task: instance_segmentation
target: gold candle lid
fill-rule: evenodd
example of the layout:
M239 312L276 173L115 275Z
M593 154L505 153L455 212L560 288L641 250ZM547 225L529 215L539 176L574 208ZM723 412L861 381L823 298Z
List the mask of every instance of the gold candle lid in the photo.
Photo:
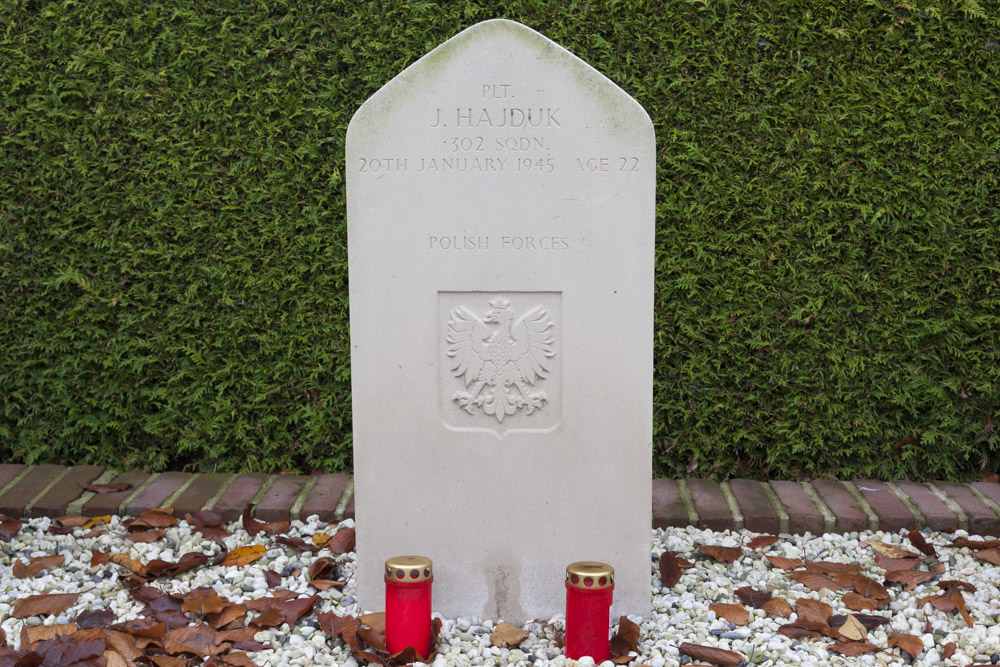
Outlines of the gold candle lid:
M390 580L398 582L420 582L430 580L433 575L432 560L423 556L410 556L400 556L388 559L385 563L385 577Z
M574 587L589 590L596 590L608 588L614 585L614 567L604 563L591 561L582 561L570 564L566 569L566 583Z

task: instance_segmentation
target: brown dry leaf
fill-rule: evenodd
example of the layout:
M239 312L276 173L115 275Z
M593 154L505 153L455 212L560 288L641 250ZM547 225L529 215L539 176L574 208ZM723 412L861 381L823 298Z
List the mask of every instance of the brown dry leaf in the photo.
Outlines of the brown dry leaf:
M854 588L855 592L864 597L876 600L881 606L889 601L889 596L888 592L883 585L860 574L849 575L849 579L842 580L837 578L838 582Z
M217 595L215 592L205 595L201 595L185 599L181 608L184 613L194 613L202 615L213 614L220 612L226 607L227 602Z
M696 565L693 562L681 557L677 558L678 565L682 571L683 570L692 568Z
M19 532L23 525L21 521L12 519L7 519L0 522L0 540L10 542L15 534Z
M149 659L152 660L156 667L188 667L191 661L186 658L174 657L169 656L149 655Z
M732 651L705 646L682 643L678 649L681 655L685 655L695 659L713 663L722 667L739 667L745 664L745 660L742 655Z
M105 649L103 653L104 663L105 667L130 667L130 664L118 653L109 649Z
M96 609L82 612L78 615L75 621L80 629L105 628L115 623L117 617L112 609Z
M793 559L776 556L767 555L766 558L771 564L773 566L781 570L790 571L803 567L804 563L802 559Z
M915 569L922 561L918 558L890 558L880 555L876 555L875 560L877 566L882 569L887 571L899 571Z
M942 659L946 660L952 657L957 649L957 645L953 642L948 642L943 648L942 655Z
M839 641L826 648L830 651L843 655L852 657L856 656L880 651L879 647L862 642L845 642Z
M56 518L52 520L65 528L75 528L84 526L91 519L88 517L73 515L69 515Z
M242 567L259 559L266 553L266 547L262 545L250 545L239 547L229 552L221 562L221 566L233 566Z
M126 482L116 482L118 483L99 484L85 485L83 488L96 494L102 494L120 492L132 488L134 484Z
M679 582L682 573L675 554L669 551L664 551L661 555L658 561L662 587L671 588Z
M33 650L40 642L53 639L71 634L77 631L79 627L74 623L45 625L33 626L22 625L20 637L22 650Z
M236 620L245 617L248 612L247 606L241 604L227 603L219 613L211 614L206 617L206 621L214 628L219 629L224 627Z
M333 536L320 533L315 533L311 538L312 543L319 549L325 548L329 543L332 537Z
M290 522L274 522L268 523L257 521L252 515L254 504L250 503L244 509L242 516L242 522L245 530L252 536L254 536L261 532L264 532L271 535L278 535L287 532L290 528Z
M727 563L732 563L742 556L743 552L742 547L729 547L714 545L698 545L697 549L717 561Z
M270 569L264 571L264 576L268 587L273 588L280 585L282 580L280 575L276 572Z
M144 511L139 516L138 521L144 523L147 527L163 528L172 526L177 523L177 519L173 515L173 507L167 507L165 508L156 508Z
M793 610L789 602L782 598L773 598L760 607L760 608L771 615L783 618L789 617L793 611Z
M832 631L827 624L809 620L800 620L779 626L779 633L790 638L800 638L804 637L817 638Z
M14 602L11 617L22 619L33 616L52 615L57 615L70 608L79 599L80 593L66 594L58 594L46 593L18 599Z
M912 658L916 658L924 649L922 641L917 637L911 634L901 633L892 633L888 639L888 645L890 648L897 647L909 654Z
M160 529L153 530L147 530L139 532L125 534L125 537L131 541L143 543L150 543L165 538L166 535L164 530Z
M52 555L29 558L29 562L26 564L18 558L14 559L12 570L13 575L17 578L24 579L33 577L45 569L52 567L56 567L63 564L65 560L65 556L61 554Z
M1000 567L1000 548L992 548L983 550L976 551L972 554L976 558Z
M138 560L132 558L128 553L117 553L109 555L109 559L112 563L129 570L142 577L147 575L146 567Z
M948 589L949 596L953 604L965 621L968 627L973 627L974 621L967 611L965 601L960 587L954 586L950 586Z
M313 544L305 541L301 538L296 537L278 536L274 539L278 543L289 547L298 552L309 552L316 551L320 549Z
M766 535L760 535L755 537L748 542L746 546L751 549L759 549L770 546L779 541L778 536Z
M936 575L930 572L915 570L902 570L900 571L890 571L886 573L885 580L894 583L900 583L905 585L905 590L909 591L914 589L918 585L932 580Z
M867 630L863 624L853 615L848 615L844 623L837 629L841 636L850 641L867 641Z
M799 582L814 591L818 591L825 588L831 591L837 591L846 590L846 588L830 578L823 575L807 571L795 571L788 574L789 577Z
M927 542L920 531L912 530L907 533L908 539L915 548L927 557L936 557L937 553L934 547Z
M827 561L820 561L816 562L808 561L804 561L804 567L809 571L827 576L860 573L865 569L860 565L855 563L842 563Z
M337 554L349 553L355 550L356 538L355 528L345 527L336 532L326 546L332 553Z
M88 530L101 526L109 524L111 520L111 515L102 515L104 516L93 517L84 523L81 527L81 529Z
M619 620L619 629L611 639L609 643L609 648L612 661L618 664L626 664L632 661L630 653L638 651L638 645L640 630L639 626L629 620L626 616L622 615Z
M871 547L879 554L889 558L899 559L902 558L921 558L920 554L907 550L895 545L879 541L872 541L867 543Z
M722 618L738 626L744 626L748 624L750 612L741 604L711 603L709 611L713 611L717 617Z
M832 607L828 604L823 602L806 598L799 598L796 602L796 612L799 620L811 620L826 625L829 623L829 619L833 613Z
M493 645L498 647L511 649L515 648L526 639L529 633L527 630L522 629L501 621L490 635L490 640Z
M845 593L842 599L843 603L850 609L854 611L877 610L880 605L876 600L866 597L854 592Z
M773 597L769 591L758 591L748 586L744 586L735 591L736 595L744 605L754 608L759 608Z
M974 550L980 550L1000 547L1000 540L980 541L982 540L970 540L966 537L959 537L947 546L959 548L968 548Z
M363 614L358 618L363 624L371 628L380 634L384 636L385 632L385 612L376 612Z

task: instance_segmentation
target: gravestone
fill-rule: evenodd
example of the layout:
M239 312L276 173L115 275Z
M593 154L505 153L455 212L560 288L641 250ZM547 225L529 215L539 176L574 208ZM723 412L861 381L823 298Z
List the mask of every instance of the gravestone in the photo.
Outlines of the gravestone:
M470 27L421 58L374 94L354 115L347 133L346 158L359 604L370 611L383 608L383 560L414 553L435 561L434 609L449 617L472 616L518 623L564 611L564 566L580 560L604 561L616 568L615 613L649 614L650 564L655 141L652 123L639 104L597 71L539 33L512 21L492 20Z

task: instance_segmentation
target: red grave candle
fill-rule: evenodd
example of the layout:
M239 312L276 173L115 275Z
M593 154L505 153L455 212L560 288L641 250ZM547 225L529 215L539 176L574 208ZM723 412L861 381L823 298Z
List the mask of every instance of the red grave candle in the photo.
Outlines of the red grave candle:
M430 654L431 622L431 592L433 576L431 559L418 556L400 556L385 561L385 587L386 591L385 616L385 626L386 646L391 654L396 654L411 645L422 658Z
M568 658L575 660L589 655L597 664L609 658L610 615L614 586L614 571L611 566L600 562L585 561L570 564L566 570L566 614L565 653Z

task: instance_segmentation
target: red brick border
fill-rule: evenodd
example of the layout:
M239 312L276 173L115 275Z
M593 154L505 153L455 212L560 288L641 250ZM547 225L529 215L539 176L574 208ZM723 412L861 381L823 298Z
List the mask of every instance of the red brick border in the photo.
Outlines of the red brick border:
M178 516L201 509L216 509L228 521L238 520L246 504L259 497L254 516L263 521L288 520L297 506L299 519L315 514L325 521L334 521L336 508L346 502L343 518L355 518L355 497L345 498L351 480L348 474L332 473L314 476L245 474L241 475L168 472L153 476L140 472L125 472L112 481L133 483L134 487L118 493L90 495L82 488L105 473L100 466L20 465L0 463L0 514L22 519L26 514L58 516L81 497L89 498L80 511L85 517L119 513L125 503L124 513L132 516L171 501ZM941 532L954 532L959 526L959 518L928 485L907 481L894 482L895 487L908 502L902 502L888 483L874 480L855 480L850 488L838 480L813 480L812 487L835 518L837 533L868 530L869 512L873 512L880 530L894 532L926 526ZM776 534L781 529L782 513L787 514L787 532L821 534L825 531L824 509L817 506L802 484L781 479L764 482L734 478L727 483L748 531ZM984 483L961 484L934 482L938 490L960 509L971 533L1000 538L1000 484ZM732 530L737 522L720 485L711 479L684 479L701 529ZM652 481L652 519L654 528L673 529L690 525L689 506L682 497L680 480L656 479Z

